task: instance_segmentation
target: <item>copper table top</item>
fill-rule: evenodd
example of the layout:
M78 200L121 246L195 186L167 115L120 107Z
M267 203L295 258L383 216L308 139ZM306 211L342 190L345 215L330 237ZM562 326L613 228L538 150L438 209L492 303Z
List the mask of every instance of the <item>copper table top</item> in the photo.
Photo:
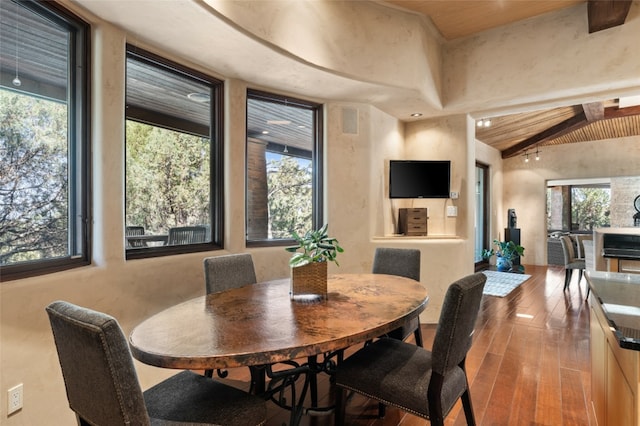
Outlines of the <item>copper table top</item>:
M130 346L134 357L144 363L158 367L182 369L213 369L268 364L320 354L349 347L388 332L403 324L406 319L417 315L425 309L428 299L427 289L414 280L396 276L377 274L341 274L328 277L328 299L311 303L292 301L289 296L290 279L283 279L259 283L195 298L169 308L145 320L134 329L130 336Z

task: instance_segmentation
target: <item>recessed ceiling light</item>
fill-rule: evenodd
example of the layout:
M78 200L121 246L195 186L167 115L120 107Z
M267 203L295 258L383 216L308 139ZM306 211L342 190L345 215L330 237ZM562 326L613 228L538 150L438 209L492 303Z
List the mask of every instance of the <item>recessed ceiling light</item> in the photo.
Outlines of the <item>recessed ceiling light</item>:
M189 93L187 96L189 99L195 102L202 103L209 103L210 101L210 95L207 93L195 92L193 93Z
M420 117L424 114L420 113L413 113L412 112L411 117Z
M269 134L269 131L265 130L264 130L263 129L262 134L266 134L264 135Z

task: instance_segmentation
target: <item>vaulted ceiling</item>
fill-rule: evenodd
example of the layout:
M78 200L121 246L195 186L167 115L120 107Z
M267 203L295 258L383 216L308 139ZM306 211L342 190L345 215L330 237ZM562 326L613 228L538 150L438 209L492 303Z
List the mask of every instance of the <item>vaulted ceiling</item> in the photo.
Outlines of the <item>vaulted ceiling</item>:
M640 101L626 105L618 99L603 99L599 102L583 105L570 105L548 110L489 117L492 123L490 127L477 127L476 132L477 139L501 151L504 158L515 156L534 151L542 146L640 135ZM433 0L389 0L377 2L420 14L432 22L444 39L448 41L470 36L486 30L582 3L588 3L585 19L589 24L589 33L624 24L632 0L457 0L453 1ZM48 68L30 70L31 63L25 52L21 52L21 76L25 90L32 82L28 79L31 70L40 80L51 78L46 87L58 88L57 80L65 78L63 73L49 71L59 69L56 65L57 56L50 53L59 50L42 42L42 55L47 54L47 60L33 63L46 63ZM16 46L16 31L8 31L15 26L4 25L15 11L15 7L9 7L0 16L3 23L0 33L0 47ZM2 68L11 69L15 60L15 52L0 55ZM20 35L22 39L38 36L39 40L50 41L54 38L28 33L23 30ZM52 91L48 96L54 98L65 95ZM8 85L12 75L3 73ZM21 28L39 28L35 23ZM2 2L5 7L10 2Z
M479 119L490 118L491 126L476 128L476 139L499 150L504 158L533 153L542 146L610 139L640 134L640 99L628 102L624 99L607 99L602 101L583 105L572 105L553 109L490 117L478 117ZM446 40L453 40L457 38L471 36L479 32L579 4L588 2L586 18L590 33L624 24L631 4L630 0L462 0L451 1L430 0L386 0L385 3L421 14L428 18Z

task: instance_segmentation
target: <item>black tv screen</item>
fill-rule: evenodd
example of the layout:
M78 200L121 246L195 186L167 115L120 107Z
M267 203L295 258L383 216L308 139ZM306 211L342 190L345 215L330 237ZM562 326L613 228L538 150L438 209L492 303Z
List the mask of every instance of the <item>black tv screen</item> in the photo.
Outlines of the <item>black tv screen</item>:
M389 171L389 194L390 198L449 198L450 190L450 161L446 160L440 161L396 160L391 160Z

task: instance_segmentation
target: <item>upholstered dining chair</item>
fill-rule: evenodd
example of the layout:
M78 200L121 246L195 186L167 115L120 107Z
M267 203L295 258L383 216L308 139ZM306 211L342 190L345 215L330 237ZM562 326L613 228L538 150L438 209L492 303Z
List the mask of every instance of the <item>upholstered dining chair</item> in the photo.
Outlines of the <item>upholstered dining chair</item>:
M592 240L592 235L588 234L579 234L574 236L575 241L576 253L576 257L579 259L583 259L585 258L585 254L584 241L588 240Z
M203 260L204 268L206 294L209 294L253 284L257 282L254 266L251 254L247 253L239 253L206 258ZM253 375L263 373L251 368L252 379L251 384L250 391L254 391L256 377ZM227 373L225 370L217 370L219 377L226 377ZM209 377L213 377L213 370L205 370L205 376Z
M420 250L416 249L408 249L379 247L375 249L372 271L375 274L385 274L405 277L420 281ZM421 329L418 316L408 320L403 326L388 333L387 336L401 340L405 340L413 333L417 345L422 347L423 345Z
M466 355L472 344L472 337L480 306L486 277L483 273L479 272L462 278L450 285L445 296L431 351L397 339L381 338L362 348L339 364L335 375L336 395L336 425L343 425L345 420L345 391L353 391L430 420L431 425L444 425L444 419L457 401L461 399L468 426L475 423L465 366Z
M127 341L116 319L109 315L62 301L56 301L46 307L52 329L64 380L70 408L75 412L80 426L98 425L103 426L188 424L193 425L261 425L266 423L266 404L264 400L240 390L189 371L183 371L142 392Z
M257 282L254 266L251 254L247 253L241 253L205 258L203 262L204 266L206 293L209 294L239 287Z
M203 262L204 267L206 294L210 294L257 283L254 265L251 254L247 253L239 253L205 258ZM264 382L266 374L265 369L261 367L249 366L251 380L249 392L255 394L258 390L257 381ZM312 400L317 402L317 383L314 376L310 376L310 386L312 394ZM221 377L225 377L227 374L226 370L219 370L216 373ZM213 370L205 370L205 376L209 377L213 377ZM283 360L283 364L291 366L295 364Z
M579 271L578 285L580 283L585 266L585 260L577 257L573 242L569 236L565 235L560 237L564 259L565 276L564 291L568 288L574 269Z

